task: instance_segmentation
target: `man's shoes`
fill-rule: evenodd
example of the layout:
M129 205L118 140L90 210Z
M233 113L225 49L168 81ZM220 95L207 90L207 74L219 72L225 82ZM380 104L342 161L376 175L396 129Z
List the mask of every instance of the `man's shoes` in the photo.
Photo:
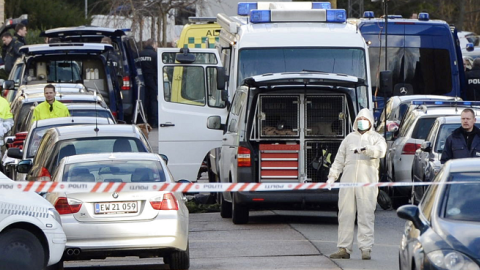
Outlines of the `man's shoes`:
M332 259L350 259L350 255L345 248L339 248L339 250L335 253L331 254L330 257Z
M370 260L371 258L371 250L363 249L365 250L361 250L362 256L362 260Z

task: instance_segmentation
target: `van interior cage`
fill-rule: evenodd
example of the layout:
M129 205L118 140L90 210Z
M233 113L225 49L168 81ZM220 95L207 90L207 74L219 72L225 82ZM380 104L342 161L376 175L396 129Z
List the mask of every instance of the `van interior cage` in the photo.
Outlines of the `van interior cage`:
M307 177L307 180L314 182L326 182L328 179L328 174L332 163L333 163L339 147L341 143L341 139L337 141L306 141L304 155L305 153L305 158L304 158Z

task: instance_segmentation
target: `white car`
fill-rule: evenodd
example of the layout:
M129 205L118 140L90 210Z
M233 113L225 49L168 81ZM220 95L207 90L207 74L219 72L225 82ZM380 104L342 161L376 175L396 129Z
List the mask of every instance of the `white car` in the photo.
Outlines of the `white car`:
M58 263L61 259L63 255L66 242L66 236L63 230L59 213L55 209L52 204L36 193L32 192L23 192L14 190L16 183L0 172L0 265L6 269L33 269L31 266L43 268L49 266L48 269L56 269L59 267Z
M188 269L190 264L188 238L189 212L185 204L185 197L182 193L166 191L145 191L141 183L173 183L174 181L164 161L158 154L150 153L101 153L70 156L63 158L52 177L54 182L77 182L76 186L88 182L108 182L113 185L124 183L139 183L137 187L119 191L115 188L110 192L96 193L74 192L49 193L45 195L46 199L53 204L60 214L67 237L66 251L63 260L80 260L99 259L108 257L139 256L143 258L148 257L164 257L163 261L169 265L171 269Z

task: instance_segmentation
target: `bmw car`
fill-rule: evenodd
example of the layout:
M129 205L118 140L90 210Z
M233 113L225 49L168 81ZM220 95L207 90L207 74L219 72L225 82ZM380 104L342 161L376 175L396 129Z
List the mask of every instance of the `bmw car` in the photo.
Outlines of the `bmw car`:
M480 270L480 240L479 236L480 228L480 159L469 158L451 160L446 163L434 179L433 184L427 190L419 205L404 205L397 210L397 215L401 218L407 220L401 242L400 247L399 262L401 270L421 269L474 270Z
M46 199L55 206L60 215L67 239L66 250L63 257L63 261L76 260L102 259L107 257L138 256L142 258L155 257L163 257L163 262L170 265L170 269L189 269L189 254L188 235L189 213L185 203L185 198L182 193L166 191L144 191L141 185L136 189L131 189L119 191L115 188L110 192L98 193L67 192L63 193L49 193L45 195ZM78 185L85 183L94 183L107 182L111 184L132 183L173 183L174 181L165 162L160 155L152 153L105 153L70 156L62 160L52 178L54 182L74 182Z

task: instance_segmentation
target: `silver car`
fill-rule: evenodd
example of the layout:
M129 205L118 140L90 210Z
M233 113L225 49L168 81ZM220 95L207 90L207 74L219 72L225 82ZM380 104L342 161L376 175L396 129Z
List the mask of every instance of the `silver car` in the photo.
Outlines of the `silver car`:
M143 191L140 185L137 190L127 191L96 193L49 193L45 195L46 199L53 204L60 214L67 241L63 260L81 260L98 259L107 257L139 256L143 258L148 257L163 257L165 263L169 264L171 269L189 269L189 254L188 235L189 213L184 201L183 193L164 191ZM162 183L170 183L174 182L166 164L158 154L150 153L105 153L70 156L62 159L52 178L54 182L74 182L78 185L83 182Z

